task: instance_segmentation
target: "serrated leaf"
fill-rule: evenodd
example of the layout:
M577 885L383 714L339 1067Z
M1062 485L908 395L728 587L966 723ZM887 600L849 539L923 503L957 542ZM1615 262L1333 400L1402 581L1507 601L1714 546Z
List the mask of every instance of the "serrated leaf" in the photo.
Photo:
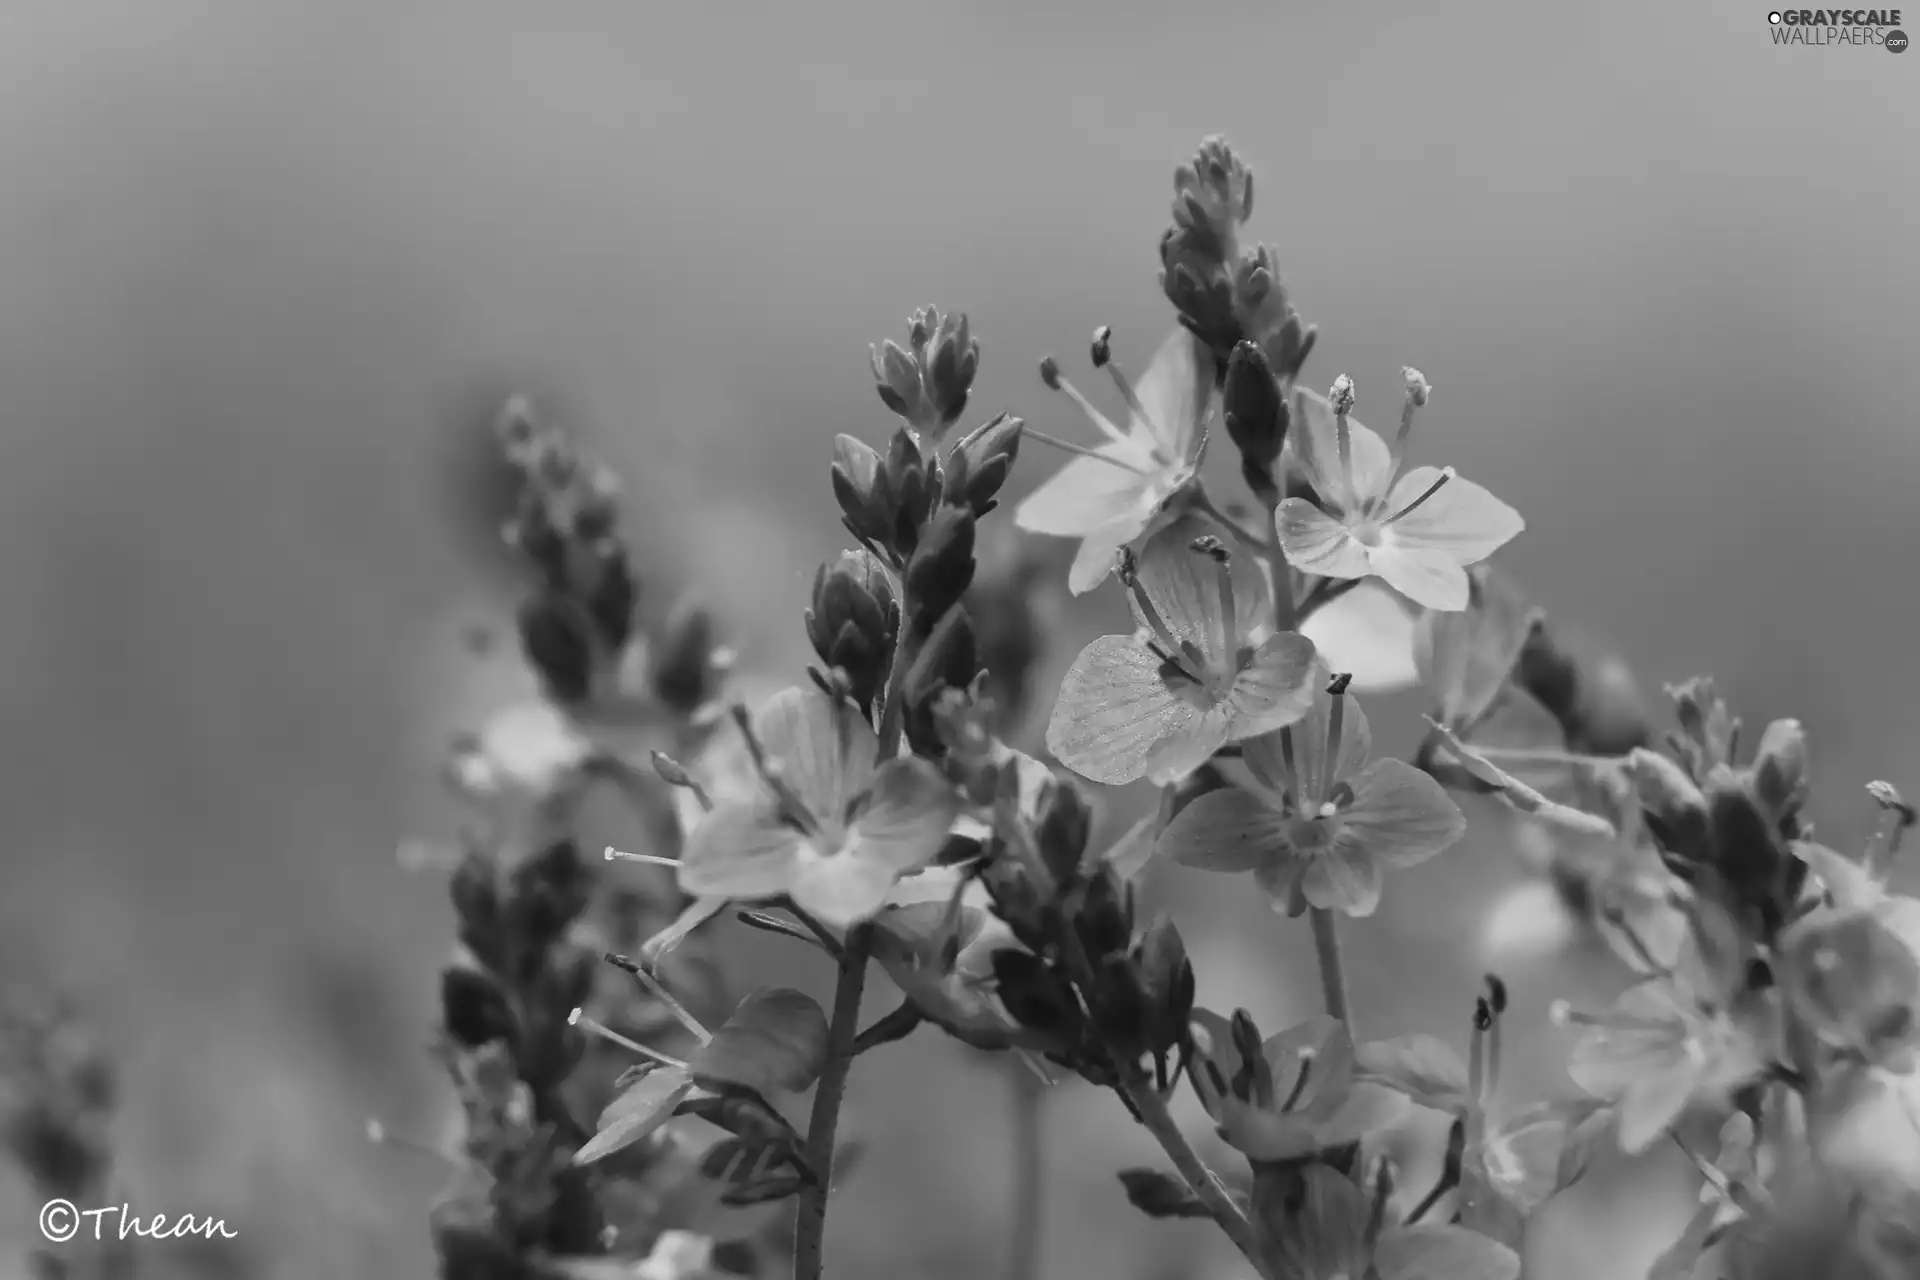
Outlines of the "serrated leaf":
M1467 1068L1453 1048L1437 1036L1410 1034L1367 1043L1358 1047L1356 1079L1388 1087L1433 1110L1454 1112L1467 1104Z
M607 1106L600 1117L598 1132L574 1154L574 1164L585 1165L599 1161L647 1137L673 1116L676 1108L695 1087L688 1072L680 1068L662 1068L648 1073L630 1085Z
M825 1063L829 1021L818 1003L805 993L785 988L768 988L751 994L738 1006L731 1017L694 1056L689 1065L694 1080L706 1086L747 1088L756 1092L801 1091L813 1083Z

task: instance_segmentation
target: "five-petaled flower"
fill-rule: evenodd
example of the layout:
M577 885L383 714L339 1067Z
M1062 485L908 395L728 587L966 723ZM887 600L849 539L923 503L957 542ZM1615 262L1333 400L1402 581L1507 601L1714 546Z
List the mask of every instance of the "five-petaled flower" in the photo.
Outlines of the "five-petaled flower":
M1470 584L1464 569L1487 558L1525 528L1520 514L1479 485L1459 478L1451 468L1418 467L1400 474L1414 408L1424 401L1417 373L1410 370L1407 406L1393 446L1343 412L1350 395L1337 404L1304 388L1296 388L1296 409L1289 438L1296 471L1312 488L1314 498L1289 497L1276 510L1277 533L1288 561L1299 571L1337 579L1377 576L1422 607L1450 611L1467 608Z
M1128 427L1123 431L1061 376L1051 359L1041 366L1046 383L1073 398L1106 441L1090 450L1029 431L1026 436L1080 454L1031 494L1015 511L1015 525L1030 532L1079 539L1081 546L1070 571L1069 586L1075 595L1093 590L1117 567L1121 550L1145 535L1156 522L1178 516L1194 489L1205 444L1204 426L1214 383L1213 357L1184 327L1167 337L1136 387L1108 359L1105 329L1096 340L1096 361L1111 373L1128 408Z
M1253 786L1224 788L1199 797L1177 816L1162 836L1162 851L1183 864L1221 872L1253 872L1279 908L1297 916L1309 906L1367 917L1378 905L1386 869L1413 866L1452 846L1464 833L1466 820L1434 779L1400 760L1371 760L1371 735L1367 719L1339 676L1327 682L1323 675L1308 715L1297 724L1246 742L1241 753Z
M1258 1056L1235 1033L1234 1024L1208 1011L1195 1011L1197 1065L1190 1075L1200 1100L1228 1143L1257 1161L1298 1160L1353 1143L1396 1122L1410 1109L1406 1097L1383 1086L1356 1081L1356 1051L1349 1031L1337 1019L1320 1015L1259 1042ZM1258 1038L1244 1012L1235 1019L1252 1038Z
M813 689L791 688L775 696L754 719L749 744L762 783L752 796L721 801L690 832L677 876L682 890L700 899L761 900L785 897L829 927L846 928L881 910L898 878L929 863L942 848L961 806L960 797L933 764L911 756L881 761L877 734L853 706Z
M1296 633L1271 631L1264 589L1255 573L1236 573L1222 545L1202 535L1205 524L1191 517L1174 522L1153 537L1125 571L1139 631L1099 638L1084 648L1065 678L1047 733L1047 746L1062 764L1094 782L1118 786L1147 776L1163 783L1191 773L1225 745L1272 731L1301 717L1311 703L1317 658L1312 643Z
M1763 1029L1755 1023L1766 1018L1765 1002L1749 1001L1739 1010L1698 995L1687 971L1700 965L1688 948L1676 973L1657 976L1628 989L1604 1015L1583 1014L1555 1005L1555 1021L1577 1023L1585 1029L1570 1053L1568 1073L1587 1092L1615 1103L1620 1146L1630 1155L1647 1149L1695 1104L1724 1103L1733 1093L1762 1074L1766 1065Z

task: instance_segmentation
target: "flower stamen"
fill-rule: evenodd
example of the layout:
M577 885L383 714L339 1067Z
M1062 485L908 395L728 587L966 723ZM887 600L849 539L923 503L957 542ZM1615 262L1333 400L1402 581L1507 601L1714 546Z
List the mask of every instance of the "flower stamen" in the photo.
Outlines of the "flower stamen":
M1023 430L1024 437L1071 454L1095 459L1135 475L1146 476L1149 472L1127 461L1091 448L1057 438L1029 427Z
M711 1041L712 1035L643 965L616 953L609 953L603 958L610 964L632 975L662 1007L703 1045Z
M625 1049L662 1066L684 1070L687 1064L666 1054L617 1033L586 1014L583 1009L575 1008L569 1015L567 1023L618 1047Z
M1137 616L1151 635L1148 646L1165 662L1174 666L1196 682L1201 680L1203 663L1196 663L1192 645L1177 639L1139 582L1135 558L1130 549L1123 548L1118 571L1121 581L1128 591Z
M1208 535L1195 540L1191 547L1194 552L1212 559L1216 565L1215 584L1229 649L1235 644L1239 635L1237 604L1232 577L1229 551L1219 538Z
M679 859L658 855L626 852L609 845L604 850L605 861L627 861L648 865L672 868L677 870L681 865Z
M1324 811L1333 798L1333 791L1337 781L1337 764L1344 734L1344 721L1345 693L1351 682L1351 673L1342 673L1334 676L1326 689L1331 698L1326 749L1326 768L1322 783L1322 794L1317 798L1322 807L1322 816L1327 816Z
M1383 524L1390 524L1400 520L1429 500L1451 480L1455 478L1457 473L1451 466L1443 470L1440 475L1429 488L1418 497L1385 520Z
M1072 400L1100 431L1116 443L1125 444L1131 443L1128 436L1117 427L1070 382L1060 374L1057 362L1049 357L1042 361L1041 370L1042 380L1049 388L1060 392Z
M731 709L731 714L742 736L755 770L776 800L782 821L809 837L819 834L820 824L802 799L785 780L775 762L771 760L753 727L750 713L744 705L736 703Z

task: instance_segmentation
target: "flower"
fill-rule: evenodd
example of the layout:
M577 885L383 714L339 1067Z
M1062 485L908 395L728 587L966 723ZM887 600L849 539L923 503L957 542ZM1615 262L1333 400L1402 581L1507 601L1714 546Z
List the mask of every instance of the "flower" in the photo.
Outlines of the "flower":
M1556 1005L1555 1021L1579 1023L1586 1029L1571 1051L1568 1070L1574 1082L1587 1092L1615 1103L1621 1149L1631 1155L1649 1148L1696 1102L1722 1101L1763 1072L1767 1058L1751 1015L1759 1011L1752 1003L1731 1008L1698 997L1684 957L1680 972L1648 979L1627 990L1604 1015L1578 1014Z
M960 809L959 797L934 766L913 756L880 761L878 736L854 708L813 689L791 688L775 696L745 729L762 785L749 798L720 801L690 832L679 870L679 887L699 899L753 900L786 897L830 927L845 928L878 912L900 876L930 862L943 845Z
M1119 786L1151 775L1157 782L1185 776L1227 744L1268 732L1297 720L1308 708L1317 661L1312 643L1295 633L1270 633L1263 589L1253 574L1236 575L1218 542L1193 537L1207 526L1186 517L1153 536L1126 575L1140 631L1097 638L1081 652L1066 676L1047 731L1047 746L1062 764L1092 781Z
M1355 1049L1349 1030L1335 1018L1319 1015L1262 1041L1249 1016L1242 1012L1230 1021L1206 1010L1193 1012L1198 1063L1191 1074L1197 1094L1226 1141L1256 1161L1297 1160L1352 1143L1399 1120L1408 1110L1407 1098L1387 1087L1355 1080Z
M1465 819L1437 781L1408 764L1389 759L1370 762L1371 738L1367 719L1339 677L1322 687L1302 722L1244 743L1242 759L1257 789L1227 788L1199 797L1175 818L1162 837L1162 852L1187 865L1220 872L1253 872L1279 908L1297 915L1308 906L1367 917L1379 903L1385 869L1412 866L1452 846L1465 832Z
M1156 521L1177 514L1194 486L1205 443L1204 424L1213 387L1213 357L1185 328L1166 338L1136 389L1106 357L1106 330L1096 342L1096 363L1110 370L1130 413L1124 432L1059 375L1051 359L1042 366L1043 379L1075 401L1107 441L1092 450L1027 431L1027 436L1079 455L1027 497L1015 511L1015 525L1030 532L1078 539L1082 543L1069 574L1069 589L1078 596L1098 586L1115 569L1120 551L1142 537Z
M1409 397L1393 447L1321 396L1299 387L1289 443L1297 470L1311 487L1313 498L1287 497L1276 510L1276 530L1289 563L1301 571L1341 580L1377 576L1419 605L1445 611L1465 609L1470 596L1466 568L1485 559L1525 528L1520 515L1479 485L1459 478L1451 468L1419 467L1400 475L1406 441L1416 404L1411 370Z

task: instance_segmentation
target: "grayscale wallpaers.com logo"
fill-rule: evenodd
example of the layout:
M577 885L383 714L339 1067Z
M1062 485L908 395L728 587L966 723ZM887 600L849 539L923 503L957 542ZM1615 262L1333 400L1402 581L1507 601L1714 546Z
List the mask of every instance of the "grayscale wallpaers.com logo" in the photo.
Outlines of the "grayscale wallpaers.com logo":
M1833 45L1882 46L1895 54L1905 52L1909 38L1900 28L1901 10L1822 10L1772 11L1768 16L1774 42L1778 45Z

